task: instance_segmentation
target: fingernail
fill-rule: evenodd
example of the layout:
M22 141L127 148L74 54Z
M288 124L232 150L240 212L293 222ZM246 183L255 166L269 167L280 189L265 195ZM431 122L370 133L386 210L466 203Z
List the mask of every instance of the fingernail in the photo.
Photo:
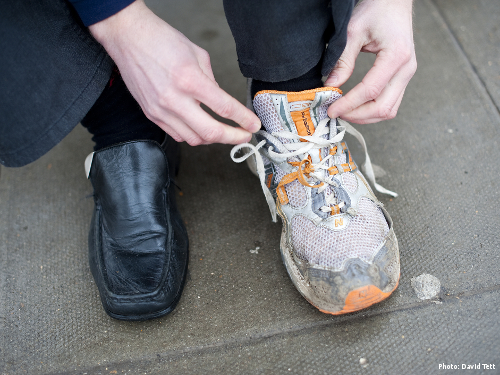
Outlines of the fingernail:
M261 124L259 121L258 123L254 123L251 127L251 132L254 133L260 130L262 125Z
M338 75L334 74L333 74L328 77L327 82L329 86L335 86L338 80Z

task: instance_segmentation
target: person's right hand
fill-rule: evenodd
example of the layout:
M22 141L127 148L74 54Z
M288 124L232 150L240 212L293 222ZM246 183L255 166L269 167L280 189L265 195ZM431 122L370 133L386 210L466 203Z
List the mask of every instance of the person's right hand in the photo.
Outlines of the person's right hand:
M251 132L259 131L261 124L256 115L219 87L214 78L208 53L188 40L184 35L167 24L148 9L142 0L138 0L114 15L89 27L92 34L104 47L117 65L128 88L141 107L146 116L178 142L185 141L191 145L218 143L237 144L250 141ZM201 102L217 114L238 123L242 128L233 127L217 121L200 107Z

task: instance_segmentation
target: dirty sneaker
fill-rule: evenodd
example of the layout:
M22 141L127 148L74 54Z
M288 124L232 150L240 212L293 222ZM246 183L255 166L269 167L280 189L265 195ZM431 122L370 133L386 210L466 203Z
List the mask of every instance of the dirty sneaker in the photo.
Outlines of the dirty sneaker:
M363 137L346 121L327 118L327 108L342 95L339 89L327 87L298 92L261 91L256 94L253 103L256 112L266 130L255 133L252 143L241 144L232 148L231 157L236 163L248 159L250 165L259 178L274 221L278 213L282 219L283 225L280 247L283 261L294 284L301 294L313 305L323 312L336 315L364 309L387 298L397 287L400 273L399 252L391 218L376 197L352 158L343 137L346 131L356 137L364 147L366 155L364 171L376 190L396 197L396 194L376 184L371 164ZM248 153L240 157L235 156L240 149L250 149Z

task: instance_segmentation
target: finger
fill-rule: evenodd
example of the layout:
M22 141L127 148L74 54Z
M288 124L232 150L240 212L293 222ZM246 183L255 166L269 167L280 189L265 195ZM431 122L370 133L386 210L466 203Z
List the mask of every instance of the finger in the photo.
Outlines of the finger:
M193 131L185 122L178 118L174 116L165 113L161 119L151 120L154 122L177 142L182 142L184 141L193 146L199 145L204 143L200 136Z
M404 92L409 82L413 76L416 70L416 59L413 57L389 82L376 99L365 103L349 112L342 114L341 118L357 123L368 123L391 119L395 117Z
M342 119L353 123L362 124L374 123L394 118L396 116L404 95L405 90L403 90L392 107L383 114L385 115L381 116L373 115L379 113L377 106L379 104L375 101L368 102L357 108L351 112L346 114L342 116Z
M335 87L339 87L343 85L349 78L352 74L355 66L355 62L359 54L362 47L362 41L358 39L352 39L359 34L354 34L351 38L351 34L350 34L345 48L343 52L332 71L330 73L324 84L326 86Z
M257 131L261 128L261 123L258 117L249 109L234 98L208 80L201 79L196 93L195 94L195 98L206 105L217 114L224 118L232 120L245 129L253 133Z
M185 123L189 125L192 131L198 135L202 141L208 144L215 143L236 144L248 142L250 141L252 134L244 129L224 124L216 120L206 112L200 106L196 106L189 111L184 112L182 119Z
M157 125L177 142L183 142L184 140L175 130L175 129L167 125L166 123L159 122L155 124Z
M357 85L346 95L333 103L328 110L328 115L332 118L336 118L352 111L356 108L367 102L378 98L388 83L397 73L406 62L395 58L393 53L386 53L382 50L377 56L373 66L368 72L361 82Z
M215 79L211 65L209 53L205 50L199 47L196 54L199 65L204 74L212 81L218 85L218 84Z

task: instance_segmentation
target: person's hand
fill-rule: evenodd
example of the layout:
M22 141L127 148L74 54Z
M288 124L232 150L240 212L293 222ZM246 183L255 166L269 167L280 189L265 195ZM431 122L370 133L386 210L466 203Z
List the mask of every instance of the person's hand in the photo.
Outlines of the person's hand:
M167 24L148 9L142 0L138 0L114 15L89 27L92 34L104 47L116 63L128 88L141 107L147 117L159 126L178 142L185 141L191 145L218 143L236 144L250 141L251 133L260 129L260 121L256 115L219 87L214 78L208 53L188 40L184 35ZM200 103L204 104L218 115L236 122L241 128L233 127L217 121L200 107Z
M363 0L354 9L348 28L347 45L338 62L326 80L325 85L339 87L344 84L351 75L354 69L356 59L360 52L370 52L377 55L373 66L360 83L351 90L343 97L332 104L328 110L328 115L332 118L340 117L348 121L361 124L371 123L394 118L400 105L406 87L416 70L417 66L413 41L412 22L412 0Z

